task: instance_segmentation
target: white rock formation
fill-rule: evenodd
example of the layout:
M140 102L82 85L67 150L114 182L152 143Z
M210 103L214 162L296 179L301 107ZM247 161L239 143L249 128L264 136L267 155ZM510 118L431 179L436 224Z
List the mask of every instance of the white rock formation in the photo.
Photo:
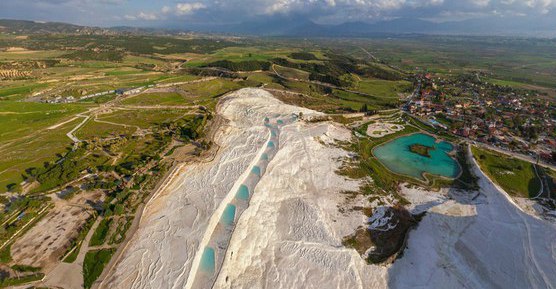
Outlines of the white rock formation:
M552 224L529 215L521 210L482 174L480 182L482 196L471 203L451 200L445 195L413 189L405 192L415 212L429 211L417 228L411 231L407 251L391 266L368 265L356 252L341 245L341 239L366 223L366 218L361 212L348 210L343 213L337 208L347 201L341 191L355 190L359 183L347 180L335 173L347 153L333 145L335 140L348 140L351 136L350 131L330 122L312 123L297 122L282 128L279 149L256 188L249 207L239 219L220 273L214 288L319 288L556 288L556 228ZM199 243L215 210L239 177L247 169L266 137L262 121L265 116L286 115L302 111L304 115L317 115L315 112L281 103L266 92L256 89L243 89L225 98L217 111L231 122L220 130L216 141L221 148L214 161L184 166L178 179L147 206L142 223L118 265L103 283L103 288L184 288L195 255L200 253Z

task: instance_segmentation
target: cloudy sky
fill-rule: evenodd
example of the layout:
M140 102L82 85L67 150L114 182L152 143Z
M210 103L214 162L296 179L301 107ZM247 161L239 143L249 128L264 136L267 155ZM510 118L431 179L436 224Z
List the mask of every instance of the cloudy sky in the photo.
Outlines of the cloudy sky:
M163 26L167 24L216 24L233 23L275 16L293 15L306 18L319 23L340 23L354 21L374 22L379 20L405 17L427 19L437 21L459 20L490 17L497 17L506 21L516 18L543 21L552 21L556 24L556 0L156 0L0 0L0 18L23 19L46 21L60 21L86 25L109 26L117 25L140 26Z

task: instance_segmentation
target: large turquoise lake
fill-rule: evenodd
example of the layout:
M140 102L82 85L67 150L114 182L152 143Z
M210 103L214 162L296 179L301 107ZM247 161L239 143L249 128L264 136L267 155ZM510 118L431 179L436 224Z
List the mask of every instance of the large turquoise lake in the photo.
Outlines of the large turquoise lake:
M435 175L451 178L457 177L460 172L460 167L456 160L455 160L447 154L453 150L453 146L447 142L439 142L433 137L426 134L419 133L397 138L375 148L373 153L387 168L396 173L406 175L424 180L423 173L429 173ZM418 144L434 148L429 151L430 158L410 151L410 145Z

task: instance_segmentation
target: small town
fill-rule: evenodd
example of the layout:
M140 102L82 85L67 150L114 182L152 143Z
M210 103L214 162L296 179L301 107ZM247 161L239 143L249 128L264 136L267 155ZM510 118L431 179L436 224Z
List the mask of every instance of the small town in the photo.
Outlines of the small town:
M498 85L482 80L486 75L478 73L459 76L453 79L447 79L435 77L427 73L416 75L417 89L402 108L408 112L430 125L454 135L503 149L528 155L535 158L539 158L548 163L556 163L556 131L555 104L550 102L547 97L535 91L531 91Z

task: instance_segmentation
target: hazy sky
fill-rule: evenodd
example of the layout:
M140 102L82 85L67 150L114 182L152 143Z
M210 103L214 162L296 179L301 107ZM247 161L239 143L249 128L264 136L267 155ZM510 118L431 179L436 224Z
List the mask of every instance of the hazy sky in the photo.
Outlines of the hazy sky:
M556 0L188 0L17 0L0 0L0 18L25 19L47 21L60 21L86 25L110 26L115 25L146 26L161 26L165 24L210 23L235 23L257 18L287 15L294 15L307 18L320 23L339 23L353 21L363 21L372 22L378 20L405 17L428 19L439 21L456 20L485 17L497 17L504 21L510 21L515 18L545 21L552 21L556 25Z

